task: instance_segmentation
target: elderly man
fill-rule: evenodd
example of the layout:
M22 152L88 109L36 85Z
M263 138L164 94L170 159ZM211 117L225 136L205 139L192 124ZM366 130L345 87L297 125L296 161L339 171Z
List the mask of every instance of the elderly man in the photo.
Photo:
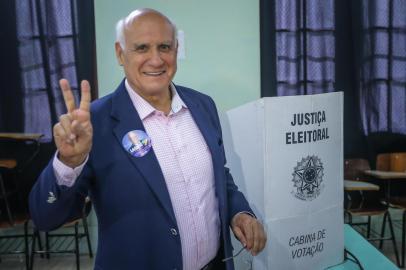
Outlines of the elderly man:
M67 81L61 79L60 84L68 111L54 127L54 137L58 152L39 178L30 195L30 208L33 220L38 229L48 231L56 228L80 212L87 193L93 202L98 219L99 236L95 269L146 269L150 270L177 269L193 270L204 269L234 269L232 260L223 260L232 256L229 226L245 248L255 255L265 247L266 237L261 223L256 219L245 198L238 190L225 164L225 158L220 125L215 105L211 98L196 91L171 83L177 68L177 45L175 25L161 13L150 9L140 9L133 12L117 23L117 41L115 46L118 63L124 67L125 78L115 92L90 104L90 85L84 80L81 85L82 96L79 107L75 107L73 96Z

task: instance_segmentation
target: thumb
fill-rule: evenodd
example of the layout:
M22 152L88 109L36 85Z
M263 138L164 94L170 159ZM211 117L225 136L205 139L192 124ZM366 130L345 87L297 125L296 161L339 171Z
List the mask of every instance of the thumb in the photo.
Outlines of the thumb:
M236 238L241 242L244 247L246 247L246 239L242 231L238 226L234 226L233 231Z

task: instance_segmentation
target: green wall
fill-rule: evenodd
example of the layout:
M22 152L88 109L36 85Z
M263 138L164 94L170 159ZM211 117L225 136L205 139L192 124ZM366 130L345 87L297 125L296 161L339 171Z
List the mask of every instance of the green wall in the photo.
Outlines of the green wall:
M220 110L224 111L260 97L260 54L259 31L259 1L247 0L140 0L95 0L97 61L99 90L99 96L103 96L113 91L123 77L123 72L116 62L114 50L115 32L115 25L117 21L136 8L147 7L157 9L172 19L176 24L179 30L183 30L185 34L186 59L178 60L178 70L174 80L175 83L190 87L210 95L215 101Z

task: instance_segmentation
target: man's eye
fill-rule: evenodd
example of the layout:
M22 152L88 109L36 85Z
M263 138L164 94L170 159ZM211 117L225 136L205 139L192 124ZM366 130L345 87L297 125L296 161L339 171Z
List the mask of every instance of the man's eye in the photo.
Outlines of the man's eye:
M160 51L167 52L171 50L171 46L166 44L161 44L159 47Z
M145 45L138 45L140 46L136 46L135 49L136 52L143 52L147 51L148 47Z

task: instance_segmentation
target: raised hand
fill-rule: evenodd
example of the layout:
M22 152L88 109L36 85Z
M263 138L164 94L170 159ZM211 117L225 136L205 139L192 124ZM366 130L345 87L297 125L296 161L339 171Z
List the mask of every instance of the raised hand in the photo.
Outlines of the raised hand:
M53 128L54 138L59 154L59 159L66 165L72 168L79 166L85 160L91 149L92 145L93 130L90 118L90 104L91 98L89 82L85 80L81 82L81 99L79 107L76 108L74 97L70 88L69 82L65 79L61 79L59 82L67 109L67 113L60 116L59 121Z

